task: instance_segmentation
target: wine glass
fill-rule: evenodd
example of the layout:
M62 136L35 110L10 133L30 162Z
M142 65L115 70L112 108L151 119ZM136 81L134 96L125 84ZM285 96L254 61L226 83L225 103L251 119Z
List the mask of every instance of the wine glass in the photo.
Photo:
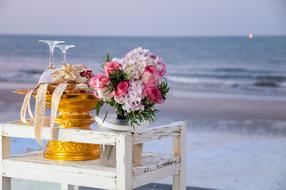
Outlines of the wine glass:
M67 62L67 50L71 48L75 47L75 45L56 45L55 47L60 49L62 52L62 64L66 64Z
M45 43L49 45L50 56L50 60L49 63L48 68L44 70L44 71L41 75L39 79L38 84L43 83L49 83L53 80L52 79L51 73L52 75L54 68L55 70L54 63L54 49L55 45L62 43L64 43L64 41L55 41L43 40L39 40L39 42Z
M50 55L50 59L48 68L52 69L55 68L54 65L54 49L57 44L60 44L65 42L63 41L57 41L43 40L39 40L39 42L48 44L49 46Z

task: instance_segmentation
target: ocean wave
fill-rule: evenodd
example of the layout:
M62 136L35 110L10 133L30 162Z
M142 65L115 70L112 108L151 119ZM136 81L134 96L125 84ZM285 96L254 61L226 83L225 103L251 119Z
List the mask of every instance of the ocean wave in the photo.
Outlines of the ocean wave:
M31 83L29 82L35 83L37 82L40 76L43 71L37 70L18 70L16 71L11 71L1 72L0 75L0 82L11 82L28 83L26 82Z
M282 88L286 90L286 76L263 75L259 76L251 76L245 77L231 76L201 75L187 76L169 75L168 77L167 75L167 80L172 83L190 85L190 87L193 86L217 87L221 87L240 88Z
M275 96L273 96L273 94L264 95L258 94L246 94L242 92L238 93L232 93L224 91L219 92L209 91L203 91L205 90L199 91L188 91L176 90L172 90L170 94L172 96L184 98L203 98L222 99L242 100L253 100L258 101L256 100L267 101L274 101L272 100L279 101L286 101L286 97L284 95L280 94L275 94Z
M251 82L246 80L225 80L217 78L209 78L195 77L191 77L173 76L167 76L167 80L170 82L178 83L193 84L202 84L200 85L206 84L213 85L211 84L225 85L229 86L239 84L237 83L244 84L251 84Z
M241 73L250 72L250 70L245 68L216 68L218 69L214 69L214 71L219 72L228 72Z
M27 70L19 70L19 72L28 74L29 75L41 75L43 72L43 70L31 69Z
M281 87L285 85L281 85L281 83L285 84L286 80L286 76L257 76L254 85L258 87Z
M282 76L268 75L261 75L263 76L258 76L257 75L256 80L261 81L268 81L281 82L286 81L286 76Z

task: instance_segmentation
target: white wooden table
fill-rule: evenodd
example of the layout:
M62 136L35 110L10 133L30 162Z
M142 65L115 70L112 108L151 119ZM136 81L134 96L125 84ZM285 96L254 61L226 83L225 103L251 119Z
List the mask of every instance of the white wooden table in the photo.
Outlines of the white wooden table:
M173 176L173 189L178 190L186 189L185 180L185 148L186 122L176 122L166 125L147 128L139 132L123 132L109 131L69 129L55 128L53 137L50 137L49 128L44 127L43 132L43 139L48 140L52 139L57 140L76 142L100 144L112 145L116 146L116 167L107 167L100 164L99 160L85 161L56 161L44 159L41 152L33 152L21 155L11 156L10 145L10 137L27 138L35 138L34 133L34 127L21 124L18 122L11 122L9 123L1 124L1 149L0 153L1 165L1 190L11 190L11 178L17 178L31 180L42 181L62 184L62 190L76 190L80 186L107 189L129 190L167 177ZM132 165L132 145L165 138L173 137L173 154L143 153L142 165L134 167Z

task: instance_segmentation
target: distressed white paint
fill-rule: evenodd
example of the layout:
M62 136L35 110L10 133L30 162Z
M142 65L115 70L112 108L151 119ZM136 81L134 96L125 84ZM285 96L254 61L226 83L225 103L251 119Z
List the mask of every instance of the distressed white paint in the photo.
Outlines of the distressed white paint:
M116 134L112 132L93 130L68 129L66 129L55 127L53 130L53 139L50 134L50 129L47 127L43 127L42 130L42 135L43 133L42 139L47 140L51 139L56 140L66 141L79 142L85 143L100 144L105 144L114 145L116 141ZM5 136L9 137L30 138L35 138L34 133L34 128L35 127L26 125L15 123L8 123L6 124L2 124L2 135Z
M132 188L132 144L131 133L129 132L124 132L126 133L120 132L122 133L118 133L118 135L116 145L116 173L117 179L116 181L118 190L131 190Z
M88 175L103 176L101 177L115 178L115 168L108 167L102 166L99 162L99 160L81 161L58 161L45 159L42 155L42 152L36 152L35 154L31 153L29 153L25 155L15 156L7 159L3 159L3 164L4 166L8 165L9 166L13 164L22 164L27 165L27 167L31 166L31 167L39 169L44 169L48 168L50 170L61 171L65 172L78 173L84 173Z
M186 122L177 122L157 127L150 127L138 132L127 132L105 131L95 130L91 131L87 130L63 129L56 128L54 132L53 139L88 143L112 145L116 145L116 167L108 167L101 165L99 160L83 161L56 161L44 159L41 152L36 152L10 157L9 137L34 138L34 132L33 127L16 123L1 124L1 173L2 174L1 183L2 190L9 190L11 183L10 177L58 183L62 184L62 190L77 190L78 186L83 186L106 189L110 189L129 190L169 176L173 176L173 189L180 190L185 189L185 151L184 147L185 143L186 126ZM174 154L169 155L152 153L143 153L142 162L140 166L132 166L132 156L133 144L143 143L147 141L162 139L163 138L174 137ZM49 128L43 128L43 139L50 139Z
M144 152L141 166L133 167L133 176L138 176L142 174L144 174L155 171L168 166L174 166L178 164L180 164L180 157L174 157L173 155L165 154L149 153L145 153Z
M171 165L149 172L136 176L133 177L133 188L139 187L150 183L155 181L169 177L175 175L179 173L180 164L178 163L174 165Z
M180 134L180 126L185 122L173 122L173 123L165 125L152 127L148 127L145 129L139 132L134 133L133 138L133 144L137 144L150 141L155 140L161 139L173 136L176 136Z
M98 171L99 170L91 171L93 170L84 169L76 167L64 166L65 164L62 166L49 165L36 163L16 161L4 160L3 162L4 176L8 177L24 179L42 181L56 183L65 184L69 184L81 186L85 186L97 188L111 189L115 189L115 178L106 176L109 172L103 175L96 175L98 174L102 174L106 172L104 170Z
M186 176L186 155L185 151L186 139L186 123L182 123L180 127L181 127L181 132L179 136L177 136L173 137L173 152L175 156L180 156L181 160L180 169L179 174L175 175L173 175L173 190L186 190L186 184L185 180Z

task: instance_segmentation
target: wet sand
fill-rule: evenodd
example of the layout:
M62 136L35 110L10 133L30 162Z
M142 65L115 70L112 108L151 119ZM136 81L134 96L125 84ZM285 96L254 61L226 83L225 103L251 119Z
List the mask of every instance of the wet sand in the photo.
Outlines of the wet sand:
M211 98L198 97L192 98L170 96L164 104L158 106L160 112L168 115L172 115L173 118L176 118L188 120L191 118L216 118L234 120L251 120L255 119L274 120L286 120L286 101L276 100L253 100L233 99ZM23 95L20 95L13 93L13 89L0 89L0 101L2 105L7 104L16 104L20 105L23 100ZM3 111L4 107L0 107L0 112Z

